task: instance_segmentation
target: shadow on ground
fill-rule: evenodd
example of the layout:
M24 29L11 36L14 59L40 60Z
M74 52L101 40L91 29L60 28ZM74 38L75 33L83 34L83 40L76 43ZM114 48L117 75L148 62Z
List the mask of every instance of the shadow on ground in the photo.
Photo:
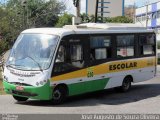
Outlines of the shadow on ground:
M132 86L131 90L129 92L125 93L118 93L116 92L112 89L100 91L82 95L70 97L66 100L66 102L60 105L52 105L51 102L45 101L33 100L29 100L26 102L16 102L16 104L27 105L35 106L52 107L72 107L89 106L94 106L98 104L112 105L116 105L129 103L136 102L142 100L147 99L158 96L160 95L160 84L143 84L141 85L136 85Z

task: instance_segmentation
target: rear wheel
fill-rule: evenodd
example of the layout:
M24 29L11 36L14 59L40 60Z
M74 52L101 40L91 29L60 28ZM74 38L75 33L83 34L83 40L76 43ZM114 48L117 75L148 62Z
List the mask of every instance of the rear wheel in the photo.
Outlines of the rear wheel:
M126 92L130 90L131 86L132 78L130 77L125 77L123 81L122 86L120 88L122 92Z
M25 97L21 97L13 95L13 98L18 101L20 102L21 101L27 101L29 99Z
M67 96L67 89L66 88L62 86L60 86L56 87L53 91L53 94L52 103L57 104L63 103L65 100Z
M125 92L129 91L131 87L131 83L133 79L131 78L133 77L128 76L126 77L125 77L123 81L122 86L118 87L115 88L116 91Z

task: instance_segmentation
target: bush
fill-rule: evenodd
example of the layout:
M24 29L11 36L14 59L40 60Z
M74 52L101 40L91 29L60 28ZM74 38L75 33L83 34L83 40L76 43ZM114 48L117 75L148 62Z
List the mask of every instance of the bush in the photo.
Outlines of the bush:
M60 16L56 25L56 27L61 27L65 25L71 25L72 23L72 17L74 16L66 13L63 14L65 15Z
M0 40L0 55L4 52L9 49L9 45L7 41L4 40Z

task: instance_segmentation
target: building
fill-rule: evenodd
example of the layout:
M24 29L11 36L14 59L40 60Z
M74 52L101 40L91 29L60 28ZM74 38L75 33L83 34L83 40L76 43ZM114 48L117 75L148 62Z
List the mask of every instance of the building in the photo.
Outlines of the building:
M152 29L156 28L160 28L160 1L158 2L147 5L144 6L136 9L136 24L142 24L140 25L147 26L149 28L154 28Z
M128 5L130 6L125 6L124 11L124 15L129 18L133 20L135 19L135 12L136 6L134 5Z
M123 16L124 14L124 0L98 0L98 11L97 10L98 16L105 17L110 17ZM96 11L96 2L97 0L86 0L86 14L91 15L95 15Z
M155 3L154 3L143 6L136 9L135 18L135 23L149 28L152 29L156 29L154 30L159 31L158 33L157 31L157 39L160 40L160 5L160 1Z

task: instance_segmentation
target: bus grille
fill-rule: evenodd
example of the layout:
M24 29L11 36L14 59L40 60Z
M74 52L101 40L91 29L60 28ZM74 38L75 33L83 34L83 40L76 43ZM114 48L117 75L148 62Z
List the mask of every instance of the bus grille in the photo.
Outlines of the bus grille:
M18 95L26 96L29 97L33 97L37 96L37 94L26 92L20 91L12 90L12 93Z
M12 84L22 86L33 86L25 83L14 82L10 82L10 84Z

